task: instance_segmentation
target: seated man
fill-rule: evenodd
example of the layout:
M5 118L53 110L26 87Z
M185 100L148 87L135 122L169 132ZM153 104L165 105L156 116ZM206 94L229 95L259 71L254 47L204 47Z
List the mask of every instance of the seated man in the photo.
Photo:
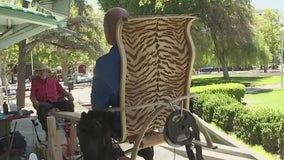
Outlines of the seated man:
M107 11L104 17L104 30L105 36L107 41L112 47L109 52L109 53L99 58L96 62L96 66L94 72L94 76L92 88L91 99L92 106L93 110L105 110L108 106L116 107L120 107L119 103L120 91L120 72L121 66L120 68L121 62L120 55L116 40L116 26L119 19L123 18L127 18L129 15L128 11L122 8L117 7L111 9ZM112 122L111 126L114 138L121 136L120 116L118 112L112 114ZM146 160L153 160L154 150L153 152L153 147L149 147L151 148L146 148L139 151L138 155L142 157Z
M74 100L73 96L64 89L58 81L57 79L49 77L50 70L51 69L44 65L41 65L37 71L37 76L32 80L31 89L30 99L35 109L37 110L38 118L41 124L43 129L47 134L47 123L46 118L48 114L51 109L56 108L62 111L67 111L74 112L74 105L72 101ZM65 99L66 96L68 100Z

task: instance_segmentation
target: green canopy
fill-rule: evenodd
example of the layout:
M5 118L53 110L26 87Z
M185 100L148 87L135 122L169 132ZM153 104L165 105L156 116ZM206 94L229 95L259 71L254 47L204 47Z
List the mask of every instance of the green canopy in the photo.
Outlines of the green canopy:
M62 14L57 14L50 11L51 14L46 14L30 9L20 7L1 2L0 3L0 50L28 38L40 33L46 30L59 27L66 27L66 20L67 16Z

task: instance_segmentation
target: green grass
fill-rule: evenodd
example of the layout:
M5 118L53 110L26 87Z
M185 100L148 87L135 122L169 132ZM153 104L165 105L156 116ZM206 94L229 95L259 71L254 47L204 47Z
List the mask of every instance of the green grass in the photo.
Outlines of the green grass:
M247 87L255 87L259 86L272 85L279 84L280 82L280 76L261 77L253 77L235 76L231 76L230 79L225 79L221 76L211 75L201 75L197 76L193 76L192 79L192 86L200 86L213 84L230 83L239 83L243 84ZM244 98L247 103L248 108L249 107L256 108L265 107L269 107L276 110L280 110L283 114L284 112L284 107L282 106L284 103L284 89L264 89L251 93L246 93ZM264 150L262 146L255 146L247 145L250 147L255 151L260 154L266 158L270 160L278 160L277 155L274 155L269 153ZM243 144L245 144L245 143L234 135L230 134L229 136L234 139Z
M262 146L258 145L251 145L246 143L235 135L235 134L230 133L226 133L229 137L233 139L239 143L250 148L257 153L263 157L264 157L269 160L279 160L278 157L278 155L272 154L268 152L266 152L264 148ZM225 132L223 130L214 123L212 123L214 122L210 123L213 127L221 132Z
M240 143L249 147L260 155L264 157L269 160L279 160L278 156L267 152L265 150L262 146L258 145L250 145L245 143L236 136L237 135L230 134L229 136L234 139Z
M283 96L284 94L284 89L268 89L264 90L261 90L256 92L250 93L246 93L244 99L247 104L247 106L256 108L257 107L271 107L272 109L279 110L284 113L284 106L283 108L284 100Z
M192 86L200 86L213 84L228 83L239 83L243 84L248 87L249 86L259 86L275 84L279 84L280 82L280 77L278 76L262 77L264 76L254 77L235 76L231 76L229 79L225 79L221 76L211 75L203 75L199 76L193 76L192 79Z
M222 76L218 75L201 75L197 76L193 76L192 79L192 86L201 86L213 84L232 83L239 83L243 84L247 87L255 87L259 86L270 85L279 84L280 82L280 77L278 76L272 76L268 77L260 76L258 77L232 76L228 79L224 79ZM274 109L279 110L284 113L284 107L281 105L284 104L284 90L280 89L264 89L257 92L251 93L250 94L246 93L244 98L247 103L247 106L252 107L270 107Z

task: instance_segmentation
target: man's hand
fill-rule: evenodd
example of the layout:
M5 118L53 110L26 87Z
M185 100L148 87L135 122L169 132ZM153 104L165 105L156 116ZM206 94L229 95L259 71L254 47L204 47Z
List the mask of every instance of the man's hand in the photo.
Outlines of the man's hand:
M74 97L71 95L73 94L69 94L66 96L69 101L74 101Z
M39 104L40 103L36 100L33 100L35 101L32 101L33 106L37 111Z

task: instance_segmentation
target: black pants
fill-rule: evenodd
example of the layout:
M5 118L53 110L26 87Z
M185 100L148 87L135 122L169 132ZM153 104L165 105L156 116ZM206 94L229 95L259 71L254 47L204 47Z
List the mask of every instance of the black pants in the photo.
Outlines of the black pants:
M61 111L67 111L74 112L74 106L73 102L69 101L64 99L65 100L60 100L56 102L52 102L46 101L48 102L43 102L39 103L38 109L37 110L38 118L42 126L42 129L46 131L47 133L47 122L46 117L47 117L50 110L54 108L56 108L60 110Z
M137 155L144 158L146 160L153 160L154 154L154 152L153 147L150 147L146 148L139 150Z

